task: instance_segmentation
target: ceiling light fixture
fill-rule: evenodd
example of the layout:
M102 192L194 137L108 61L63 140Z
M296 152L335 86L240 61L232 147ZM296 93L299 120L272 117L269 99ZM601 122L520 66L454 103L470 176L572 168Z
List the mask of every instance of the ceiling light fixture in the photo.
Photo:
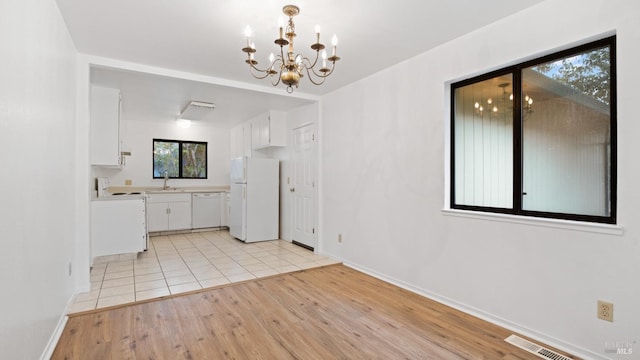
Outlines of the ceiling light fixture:
M260 69L256 66L258 62L253 58L256 52L255 45L251 40L252 30L248 25L245 30L248 45L241 50L247 54L245 62L249 65L252 76L258 79L271 78L272 85L276 86L281 82L287 86L287 92L292 94L294 85L297 89L301 77L306 73L312 83L316 85L322 85L326 78L333 73L336 61L341 59L336 55L337 37L333 34L332 41L332 55L328 57L324 46L320 41L320 29L316 25L316 42L311 45L311 49L316 51L316 58L312 61L307 57L300 54L295 54L294 47L294 39L296 35L293 17L299 14L300 10L296 5L285 5L282 12L289 17L287 26L283 29L283 24L279 24L279 37L273 42L280 46L280 55L275 56L272 52L269 57L269 66L265 69ZM321 68L316 68L321 57ZM327 62L331 62L331 67L327 66ZM283 48L288 45L286 53Z
M191 120L200 120L210 113L209 112L215 108L215 104L197 101L190 101L185 107L180 114L176 120L177 122L177 126L181 128L187 128L191 126Z

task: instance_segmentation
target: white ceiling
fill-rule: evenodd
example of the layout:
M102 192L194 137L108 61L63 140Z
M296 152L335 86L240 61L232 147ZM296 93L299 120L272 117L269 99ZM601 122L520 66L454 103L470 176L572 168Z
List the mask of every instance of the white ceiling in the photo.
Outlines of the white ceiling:
M120 89L122 97L121 113L124 121L162 121L175 120L190 100L213 103L217 106L199 121L215 124L217 126L229 128L270 109L277 110L285 110L312 103L312 101L286 96L271 94L250 90L170 77L138 72L99 67L92 67L91 72L91 82L96 85Z
M255 80L249 73L245 62L246 56L240 49L247 43L242 32L248 24L255 32L256 59L265 65L269 52L276 52L277 22L283 6L292 3L300 7L300 15L294 18L297 34L296 51L312 56L309 46L314 40L314 25L321 25L321 41L328 46L332 35L337 34L339 41L337 53L342 59L336 65L335 73L321 86L314 86L304 77L295 92L321 95L367 76L544 0L449 0L445 1L413 0L326 0L320 1L300 0L135 0L56 0L79 52L90 55L245 83L252 89L269 85L267 80ZM284 86L280 85L282 97L192 82L99 68L93 81L105 85L117 83L122 86L123 98L136 98L127 109L123 109L123 117L163 105L165 111L180 109L190 100L215 102L220 115L251 113L250 117L272 106L297 106L305 102L287 95ZM222 113L227 101L231 102L226 109L232 113Z

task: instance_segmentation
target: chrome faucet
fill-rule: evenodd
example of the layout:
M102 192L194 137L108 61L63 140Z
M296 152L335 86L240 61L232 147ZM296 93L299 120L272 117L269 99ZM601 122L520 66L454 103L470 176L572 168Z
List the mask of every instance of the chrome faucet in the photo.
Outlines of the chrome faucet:
M164 181L163 190L167 190L168 188L167 181L168 183L169 178L168 171L165 171L164 174Z

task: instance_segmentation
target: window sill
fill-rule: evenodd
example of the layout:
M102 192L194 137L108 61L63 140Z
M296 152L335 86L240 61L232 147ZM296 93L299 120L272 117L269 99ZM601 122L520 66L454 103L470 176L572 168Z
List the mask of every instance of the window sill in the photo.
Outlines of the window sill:
M624 228L618 225L603 224L597 223L590 223L564 220L543 218L519 216L512 215L491 213L452 209L442 209L443 215L448 216L460 217L481 220L493 221L527 225L571 230L621 236L624 232Z

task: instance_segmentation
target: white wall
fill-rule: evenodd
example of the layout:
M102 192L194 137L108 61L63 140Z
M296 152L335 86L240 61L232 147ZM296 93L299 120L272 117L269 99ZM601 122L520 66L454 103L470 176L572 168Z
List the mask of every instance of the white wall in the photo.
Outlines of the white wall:
M76 241L75 234L75 99L75 49L55 2L50 0L0 1L0 60L0 141L4 150L0 158L3 167L0 197L0 221L2 250L0 254L0 282L3 286L0 310L0 359L37 359L42 355L63 316L66 307L74 291L74 278L68 274L69 264L74 262Z
M617 357L604 352L605 342L640 341L640 292L637 285L640 272L640 228L638 216L640 164L638 160L640 124L637 120L637 86L640 82L640 25L635 14L640 13L640 4L634 1L572 0L549 0L323 97L322 102L322 251L342 259L347 263L422 293L587 357L598 358ZM607 35L617 32L618 78L618 224L624 228L622 235L560 227L549 221L550 226L447 215L441 211L448 195L448 154L449 83ZM611 323L596 319L596 299L610 300L615 304L615 321ZM343 234L343 243L336 242L338 233ZM640 343L636 343L633 358L640 350Z
M163 187L163 179L153 179L152 170L153 165L152 154L152 142L154 138L175 140L204 141L208 142L208 178L200 180L192 179L170 179L168 184L173 187L196 186L229 186L229 160L230 156L229 129L196 122L190 128L178 128L172 119L165 119L164 121L144 119L122 119L122 136L123 143L122 150L132 152L131 156L126 157L126 167L122 170L102 170L95 172L110 177L110 186L125 186L125 179L131 179L133 187Z

